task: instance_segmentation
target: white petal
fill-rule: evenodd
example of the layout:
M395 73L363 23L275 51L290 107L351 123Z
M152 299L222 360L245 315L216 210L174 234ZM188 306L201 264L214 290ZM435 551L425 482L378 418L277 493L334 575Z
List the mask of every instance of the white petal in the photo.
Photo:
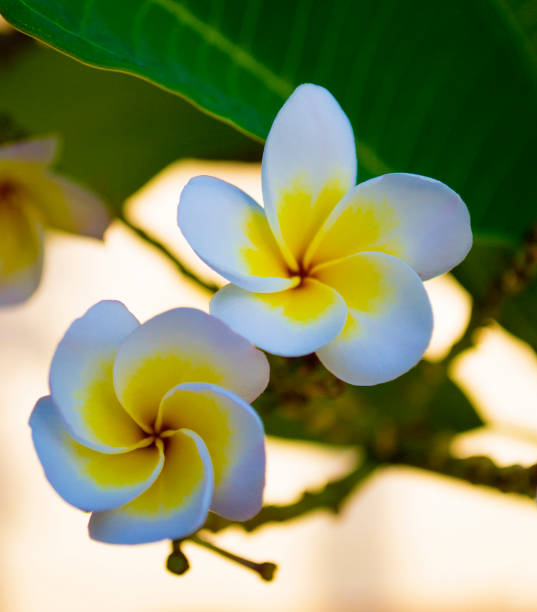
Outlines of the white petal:
M15 197L22 202L40 211L44 224L64 231L101 238L110 221L110 213L101 199L93 192L75 182L49 171L46 166L54 152L55 139L22 142L0 148L0 185L5 184L12 186L15 191Z
M47 166L51 164L56 156L58 147L58 140L54 137L44 137L28 140L23 140L10 143L0 146L0 164L2 160L14 160L30 162L39 164L43 166Z
M273 236L262 208L244 192L228 183L212 177L200 176L191 180L183 190L178 209L178 224L185 237L202 260L230 281L245 289L256 291L277 291L288 288L292 283L285 261Z
M269 369L266 357L246 340L232 331L225 323L200 311L187 308L181 308L168 311L155 317L142 325L123 342L118 352L114 368L114 385L121 403L137 422L150 428L154 424L158 407L165 394L182 382L206 382L219 385L236 393L247 401L252 401L262 392L268 383Z
M345 327L337 338L316 353L327 369L346 382L357 385L374 385L394 379L413 367L421 358L427 347L432 331L432 312L428 298L420 278L407 264L389 255L381 253L362 253L325 266L316 273L318 278L338 291L347 302L348 316Z
M90 449L82 445L69 435L65 429L57 410L50 397L44 397L36 404L30 420L34 445L48 480L61 497L74 506L87 511L102 511L120 506L134 499L154 483L162 468L164 456L161 450L154 446L142 448L122 454L105 454Z
M164 466L161 473L151 487L133 501L123 507L105 512L94 513L90 519L89 532L92 539L115 544L136 544L161 540L183 538L198 530L206 520L213 492L213 474L210 456L204 443L196 433L183 428L167 441Z
M161 404L161 422L163 430L185 427L195 432L202 438L208 449L214 470L215 486L211 510L231 520L246 520L258 513L262 505L263 493L265 481L265 449L263 424L254 409L237 395L219 386L201 383L187 383L178 386L166 394Z
M296 356L308 354L325 345L338 335L344 325L346 316L346 306L340 295L329 287L311 279L306 279L301 285L293 289L275 293L252 293L232 285L228 285L216 293L210 304L211 313L222 319L233 329L250 340L253 344L271 353L287 356Z
M309 243L330 212L356 182L356 152L353 132L349 120L333 96L324 88L310 84L304 84L297 88L278 113L268 136L263 155L262 176L264 204L268 220L278 241L286 251L288 260L299 260L304 253Z
M309 259L315 264L329 261L364 251L378 251L387 253L405 261L425 280L448 271L464 259L472 244L472 237L469 214L466 205L454 191L439 181L412 174L387 174L365 182L357 186L335 209L318 235L310 250Z
M90 308L84 316L74 322L69 328L57 348L51 364L50 377L51 395L69 431L83 444L102 452L124 452L141 441L145 435L120 404L115 394L113 383L113 366L118 346L140 324L121 302L103 301Z
M111 220L110 213L102 200L97 194L73 181L57 175L50 173L45 175L42 181L34 187L34 196L36 205L41 208L50 226L63 231L79 234L101 239Z

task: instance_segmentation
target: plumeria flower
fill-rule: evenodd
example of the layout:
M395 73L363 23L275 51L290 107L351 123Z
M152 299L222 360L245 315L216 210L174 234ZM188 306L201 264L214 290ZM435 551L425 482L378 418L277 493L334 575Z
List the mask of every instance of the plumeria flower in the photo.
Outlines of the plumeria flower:
M57 146L57 140L53 137L18 142L0 146L0 307L19 303L29 298L39 286L43 263L43 235L46 227L101 238L110 220L106 207L96 195L77 184L52 172L50 167L55 157Z
M277 115L265 144L262 167L263 208L240 189L215 178L204 176L193 178L183 190L178 210L178 222L182 232L202 260L231 282L214 295L209 310L260 348L284 356L300 356L316 351L324 366L341 379L352 384L372 385L396 378L418 362L427 347L432 331L432 312L422 281L450 270L464 258L472 244L469 213L460 196L439 181L412 174L386 174L356 186L357 161L354 137L350 122L332 95L323 87L307 84L298 87Z
M90 537L107 543L134 544L169 538L182 538L201 528L210 510L231 520L245 520L256 514L261 507L265 472L264 430L260 419L248 403L257 397L268 384L269 368L265 355L219 320L195 309L180 308L160 314L142 325L120 302L102 301L71 325L55 352L50 371L50 395L39 400L30 419L34 444L48 481L67 502L92 513L89 525Z

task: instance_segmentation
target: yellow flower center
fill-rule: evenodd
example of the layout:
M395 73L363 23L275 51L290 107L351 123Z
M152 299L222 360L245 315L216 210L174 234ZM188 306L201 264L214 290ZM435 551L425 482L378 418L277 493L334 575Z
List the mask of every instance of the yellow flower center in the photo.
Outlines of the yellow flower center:
M158 425L158 417L153 425L153 426L146 428L148 435L143 441L143 446L159 445L159 440L165 450L166 444L167 439L171 437L177 433L177 429L164 428L164 427Z
M297 267L288 267L287 271L289 275L295 282L294 288L300 287L307 279L314 279L318 280L318 271L324 267L324 263L314 262L310 262L306 263L306 257L302 257L297 260Z
M292 277L297 277L300 279L298 284L301 284L304 280L310 276L311 266L305 266L303 258L297 262L297 267L293 268L289 267L288 270L288 274Z

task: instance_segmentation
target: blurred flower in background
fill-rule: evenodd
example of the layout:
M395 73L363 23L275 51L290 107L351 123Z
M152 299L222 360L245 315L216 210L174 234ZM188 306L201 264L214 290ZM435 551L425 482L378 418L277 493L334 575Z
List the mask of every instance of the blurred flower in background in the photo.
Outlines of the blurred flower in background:
M44 230L48 227L101 239L110 219L106 207L97 195L74 182L56 174L50 168L55 158L58 144L57 139L50 137L9 143L0 147L0 307L16 304L25 301L36 291L41 277L44 253Z

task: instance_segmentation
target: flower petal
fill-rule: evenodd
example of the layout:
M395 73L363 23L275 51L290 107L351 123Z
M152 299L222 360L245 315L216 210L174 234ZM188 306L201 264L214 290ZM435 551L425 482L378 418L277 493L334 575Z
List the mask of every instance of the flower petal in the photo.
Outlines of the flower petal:
M186 383L176 387L165 395L160 406L160 418L163 430L185 427L195 432L202 438L208 449L213 467L215 488L210 510L231 520L246 520L258 513L262 505L263 492L265 481L265 452L263 424L254 409L241 398L229 391L218 386L202 383Z
M316 273L317 278L336 289L344 298L348 307L348 316L344 330L337 338L316 353L327 369L346 382L357 385L372 385L392 380L407 371L419 361L427 347L432 331L432 312L428 298L420 278L407 264L389 255L381 253L362 253L325 266Z
M34 139L17 141L0 146L0 165L2 160L16 160L37 163L43 166L47 166L51 164L56 156L58 148L58 140L54 137L44 137Z
M207 382L220 385L236 393L247 401L255 399L264 389L268 383L269 367L265 356L244 339L236 334L221 321L195 309L179 308L158 315L135 330L119 348L114 367L114 383L117 395L125 408L139 424L149 428L154 425L159 404L166 393L183 382Z
M61 497L74 506L87 511L102 511L120 506L132 500L148 488L158 476L162 468L164 460L163 452L153 445L126 453L113 455L97 452L82 445L69 435L50 396L39 399L35 407L30 420L34 445L48 480Z
M198 530L204 524L210 506L213 489L213 472L209 453L201 438L196 433L183 428L167 441L164 466L159 476L151 487L133 501L123 507L105 512L94 513L90 519L89 532L92 539L115 544L136 544L161 540L182 538Z
M101 239L111 220L110 214L105 204L95 193L68 179L51 173L44 173L41 179L27 185L30 196L36 204L43 212L49 225L56 229Z
M202 260L230 281L245 289L263 292L279 291L290 287L293 282L289 277L288 269L266 219L263 209L243 191L221 180L206 176L200 176L191 180L183 190L178 209L178 224L185 237Z
M100 238L110 222L110 214L106 206L96 194L72 181L48 171L46 167L53 159L56 145L55 139L43 139L32 141L24 141L0 148L0 188L4 183L14 188L17 199L26 204L34 207L42 213L45 224L60 230Z
M271 353L287 356L296 356L308 354L325 345L338 335L344 326L346 315L346 306L340 295L329 287L312 279L306 279L296 288L271 294L252 293L232 285L228 285L217 292L210 302L210 312L225 321L232 329L248 338L253 344Z
M43 262L43 228L36 213L31 207L19 205L12 201L2 202L0 197L0 306L13 305L24 301L30 297L38 287L41 277Z
M278 113L268 136L263 155L262 176L265 211L271 227L290 264L295 264L303 255L309 243L330 212L356 182L356 151L352 127L347 117L333 96L324 88L310 84L305 84L298 87Z
M308 263L316 264L333 260L364 251L379 251L393 255L409 264L425 280L446 272L463 260L471 247L472 239L469 214L466 205L456 193L441 182L417 175L396 173L381 176L358 185L335 209L319 233L308 255Z
M51 364L50 377L51 395L70 433L83 444L101 452L124 452L139 444L145 435L123 408L116 397L113 384L113 365L118 347L124 338L140 325L122 303L113 301L102 301L95 305L70 326L57 348Z

